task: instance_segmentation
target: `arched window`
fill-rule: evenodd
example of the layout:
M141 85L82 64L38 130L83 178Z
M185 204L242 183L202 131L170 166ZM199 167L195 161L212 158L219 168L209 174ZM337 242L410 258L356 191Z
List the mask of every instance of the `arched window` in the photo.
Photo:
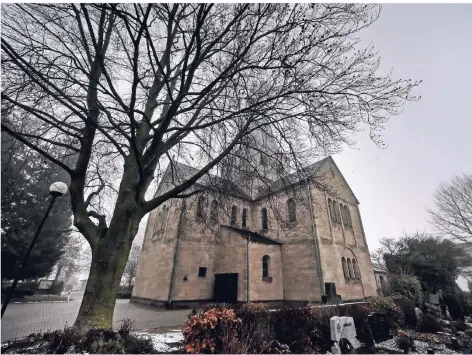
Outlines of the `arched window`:
M159 211L156 216L155 218L153 231L151 236L151 240L155 240L160 229L160 225L162 224L162 213L163 212Z
M333 202L329 197L328 199L328 205L329 213L331 220L331 221L335 222L336 220L334 209Z
M247 227L247 210L248 209L244 208L242 214L242 227L245 228Z
M270 258L268 255L264 255L262 259L262 276L265 277L269 277Z
M355 276L353 268L352 262L350 258L348 258L347 261L349 272L349 277L352 279L354 279Z
M266 208L262 208L261 213L261 219L262 229L263 231L267 231L268 229L268 223L267 210Z
M218 202L215 200L213 200L211 204L211 212L210 217L211 223L216 223L218 220Z
M349 206L345 206L346 216L347 222L349 227L352 227L352 223L351 216L349 208Z
M289 199L288 201L287 199L288 217L289 222L295 222L296 220L296 204L294 200L293 199Z
M343 256L342 259L342 265L344 276L345 278L349 278L349 273L347 263L345 258Z
M165 228L168 212L168 208L165 204L163 207L161 219L160 223L159 230L160 231L164 230Z
M237 207L234 205L233 204L231 211L231 217L230 224L232 225L236 225L237 213Z
M360 272L357 261L354 259L352 260L353 266L355 277L356 279L360 279L361 278L360 276Z
M203 218L204 216L204 210L205 198L202 196L200 196L198 200L197 211L197 217L199 217Z
M347 208L347 206L345 205L340 205L341 207L341 212L343 223L345 227L348 227L349 223L348 225Z
M341 223L341 219L340 212L339 203L335 201L333 203L335 212L336 220L336 222Z

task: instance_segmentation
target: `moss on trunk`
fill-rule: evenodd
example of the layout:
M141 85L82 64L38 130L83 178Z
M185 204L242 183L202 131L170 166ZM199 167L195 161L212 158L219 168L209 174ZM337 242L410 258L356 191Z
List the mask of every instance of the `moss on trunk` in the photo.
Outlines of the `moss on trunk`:
M82 331L86 331L91 328L95 327L104 328L111 328L112 326L114 309L116 301L117 292L130 250L132 242L124 234L119 238L103 238L97 247L92 253L92 260L89 277L80 309L76 320L74 326ZM123 234L127 233L122 231Z

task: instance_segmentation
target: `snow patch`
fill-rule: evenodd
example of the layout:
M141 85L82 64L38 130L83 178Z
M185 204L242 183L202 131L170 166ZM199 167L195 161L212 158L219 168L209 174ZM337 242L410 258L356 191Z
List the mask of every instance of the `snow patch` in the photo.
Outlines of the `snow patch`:
M137 331L132 334L136 336L142 338L151 339L153 345L156 350L160 352L168 352L178 350L179 348L176 343L179 343L183 345L184 338L183 334L181 330L175 329L177 330L171 330L168 332L159 334L151 333L143 331Z

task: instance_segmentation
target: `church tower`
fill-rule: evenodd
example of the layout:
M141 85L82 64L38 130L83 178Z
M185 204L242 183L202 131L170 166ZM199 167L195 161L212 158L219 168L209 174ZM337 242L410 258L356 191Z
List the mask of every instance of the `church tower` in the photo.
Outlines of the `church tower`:
M273 182L277 180L283 175L287 173L288 159L273 136L267 131L268 129L264 127L254 131L243 138L241 142L223 161L220 165L221 178L230 180L246 191L253 198L263 190L269 187Z

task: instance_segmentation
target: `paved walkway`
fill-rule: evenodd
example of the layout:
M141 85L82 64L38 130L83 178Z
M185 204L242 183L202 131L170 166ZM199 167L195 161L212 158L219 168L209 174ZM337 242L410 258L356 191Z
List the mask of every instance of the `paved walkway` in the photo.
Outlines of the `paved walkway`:
M68 325L74 324L82 300L78 299L67 303L61 302L52 303L47 302L10 304L7 309L1 322L1 341L4 342L10 339L22 337L26 336L32 333L61 329ZM136 329L152 329L168 327L182 326L186 320L190 310L167 310L129 302L129 300L117 300L113 320L114 327L119 326L122 319L127 318L134 319Z

